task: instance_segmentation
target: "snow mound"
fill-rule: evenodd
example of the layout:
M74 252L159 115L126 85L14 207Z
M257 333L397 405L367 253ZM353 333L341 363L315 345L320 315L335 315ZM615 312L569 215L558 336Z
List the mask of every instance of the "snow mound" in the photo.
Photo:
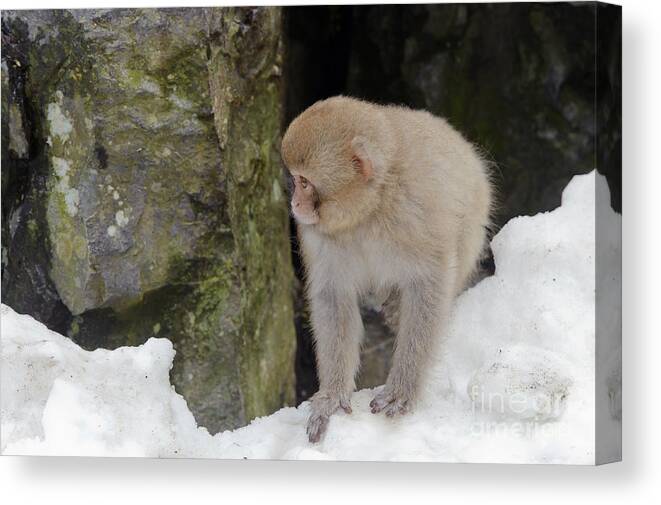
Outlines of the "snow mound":
M498 358L494 360L489 360L475 372L468 385L468 394L475 407L480 411L489 412L504 419L511 418L516 419L546 421L559 419L564 411L568 394L572 384L571 373L568 366L556 354L526 345L516 345L499 353Z
M212 436L197 425L183 398L168 383L174 350L168 339L150 339L142 346L89 352L30 318L2 305L1 394L1 446L3 454L28 454L283 459L312 459L594 464L595 460L595 393L606 395L608 422L617 427L622 414L612 403L619 394L617 349L603 359L610 364L600 384L595 384L595 194L609 194L605 179L594 173L574 177L563 193L562 206L551 212L512 219L492 241L497 273L460 295L453 316L416 411L395 420L369 413L368 404L375 392L363 389L352 396L353 414L333 415L325 438L317 445L308 444L304 428L310 408L306 402L297 408L284 408L270 416L253 420L248 426ZM599 271L619 269L620 246L615 233L601 245L610 251ZM608 226L617 227L621 218L608 207L598 211ZM621 278L615 276L601 280L600 289L617 292Z

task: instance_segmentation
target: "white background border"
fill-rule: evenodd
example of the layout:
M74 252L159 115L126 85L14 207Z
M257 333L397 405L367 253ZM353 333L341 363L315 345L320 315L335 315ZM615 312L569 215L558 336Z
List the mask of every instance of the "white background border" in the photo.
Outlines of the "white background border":
M624 140L623 224L624 386L624 462L600 467L365 463L224 461L202 460L141 460L137 459L0 457L0 499L5 503L122 505L130 503L191 505L195 503L267 503L283 501L304 501L311 505L331 503L394 503L412 505L420 500L436 503L475 502L489 504L604 503L650 503L653 496L661 504L661 470L656 450L661 449L660 428L661 347L659 276L661 182L658 152L661 148L661 99L661 1L623 0ZM62 1L7 0L2 3L2 9L20 8L174 6L222 5L228 3L199 0L141 0L134 4L126 0ZM232 4L295 4L304 2L236 2Z

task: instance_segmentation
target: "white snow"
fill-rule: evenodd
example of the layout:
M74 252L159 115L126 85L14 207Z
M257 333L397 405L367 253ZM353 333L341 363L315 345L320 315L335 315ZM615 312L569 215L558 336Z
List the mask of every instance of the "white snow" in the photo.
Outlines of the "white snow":
M246 427L212 436L197 425L186 404L169 383L169 371L175 352L169 340L152 338L142 346L89 352L30 318L2 305L1 394L1 446L3 454L36 454L226 458L378 460L593 464L595 460L595 391L603 397L605 424L612 433L618 432L621 413L613 399L620 399L618 348L612 347L603 359L606 369L595 382L595 193L608 196L606 180L594 173L574 178L563 193L562 206L551 212L511 220L492 241L497 273L459 296L451 324L416 411L394 420L368 412L373 391L363 389L352 396L353 413L334 415L322 443L310 445L304 433L309 404L283 409L267 417L256 419ZM600 236L600 246L606 250L599 270L610 273L599 281L600 290L617 293L620 287L619 266L620 246L617 233ZM599 219L614 229L620 225L620 217L604 202ZM616 342L617 324L607 327L608 342ZM611 320L616 324L622 317L615 303Z

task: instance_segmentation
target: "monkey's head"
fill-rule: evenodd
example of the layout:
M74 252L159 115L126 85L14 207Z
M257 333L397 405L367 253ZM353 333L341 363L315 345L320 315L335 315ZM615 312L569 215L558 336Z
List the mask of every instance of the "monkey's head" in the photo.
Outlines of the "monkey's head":
M370 217L378 207L380 190L386 168L386 160L381 146L387 145L385 123L378 108L368 103L345 97L336 97L313 104L291 123L282 140L282 158L294 182L291 197L291 209L298 225L313 226L323 233L330 234L351 230Z

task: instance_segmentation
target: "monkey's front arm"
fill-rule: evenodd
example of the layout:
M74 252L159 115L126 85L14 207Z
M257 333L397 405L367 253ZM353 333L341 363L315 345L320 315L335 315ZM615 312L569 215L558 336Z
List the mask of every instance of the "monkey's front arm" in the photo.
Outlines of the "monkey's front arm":
M330 416L339 409L343 409L346 413L351 413L350 397L355 387L354 379L359 365L359 348L363 330L363 326L355 293L329 285L310 295L312 319L316 348L317 366L320 384L320 389L311 400L311 414L306 428L310 442L318 442L326 429Z

